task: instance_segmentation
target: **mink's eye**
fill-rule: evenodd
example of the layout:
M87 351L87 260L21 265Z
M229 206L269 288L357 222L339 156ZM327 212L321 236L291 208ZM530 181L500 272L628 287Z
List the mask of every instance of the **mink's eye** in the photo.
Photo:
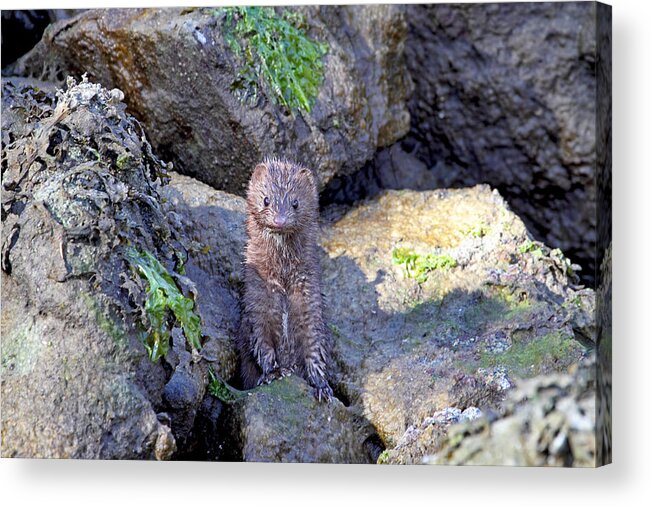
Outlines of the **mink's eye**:
M268 207L270 203L269 197L264 197L263 203L265 207Z
M292 202L292 206L295 210L296 209L298 208L298 204L299 204L297 199L294 199Z

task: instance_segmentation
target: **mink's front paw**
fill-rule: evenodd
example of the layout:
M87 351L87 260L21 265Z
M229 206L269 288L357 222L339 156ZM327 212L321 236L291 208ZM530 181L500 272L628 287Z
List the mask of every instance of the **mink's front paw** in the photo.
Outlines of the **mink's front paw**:
M293 366L292 368L281 367L280 370L280 377L282 378L287 377L292 375L294 371L294 370Z
M320 402L322 401L327 402L331 402L334 397L333 391L329 385L326 382L325 384L314 388L314 395L316 399Z
M257 387L265 384L269 384L273 381L282 377L281 370L279 369L274 369L267 373L262 375L257 382Z
M273 381L279 379L292 375L293 371L293 368L280 367L276 367L267 373L262 375L257 382L258 386L265 384L269 384Z

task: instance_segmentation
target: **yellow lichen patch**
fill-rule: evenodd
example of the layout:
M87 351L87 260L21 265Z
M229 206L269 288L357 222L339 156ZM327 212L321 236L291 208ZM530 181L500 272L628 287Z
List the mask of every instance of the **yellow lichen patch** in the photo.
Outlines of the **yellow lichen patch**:
M323 243L326 250L335 255L345 252L354 256L370 247L383 251L389 251L399 242L430 249L457 247L467 236L466 231L471 230L479 223L492 223L499 219L492 194L487 187L480 192L470 189L445 190L446 197L442 199L437 191L423 192L388 191L375 200L361 205L350 212L335 224L325 237Z

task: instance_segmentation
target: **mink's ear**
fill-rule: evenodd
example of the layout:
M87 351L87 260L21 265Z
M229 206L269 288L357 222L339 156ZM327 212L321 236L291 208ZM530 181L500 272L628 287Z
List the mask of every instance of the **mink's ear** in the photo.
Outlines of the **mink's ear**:
M312 185L316 187L318 186L318 181L316 176L313 170L305 167L301 167L300 171L299 169L299 174L307 176Z
M301 167L299 171L299 174L305 175L309 177L310 179L314 180L315 178L314 172L310 169L305 167Z
M257 165L256 165L250 179L251 182L255 181L259 181L266 173L268 170L267 164L261 163Z

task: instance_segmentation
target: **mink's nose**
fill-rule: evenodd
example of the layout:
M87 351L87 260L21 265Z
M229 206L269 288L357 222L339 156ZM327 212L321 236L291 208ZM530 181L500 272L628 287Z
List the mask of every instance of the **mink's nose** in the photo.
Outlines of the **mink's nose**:
M283 215L279 214L274 217L273 223L275 227L280 228L284 227L287 223L287 219L285 215Z

